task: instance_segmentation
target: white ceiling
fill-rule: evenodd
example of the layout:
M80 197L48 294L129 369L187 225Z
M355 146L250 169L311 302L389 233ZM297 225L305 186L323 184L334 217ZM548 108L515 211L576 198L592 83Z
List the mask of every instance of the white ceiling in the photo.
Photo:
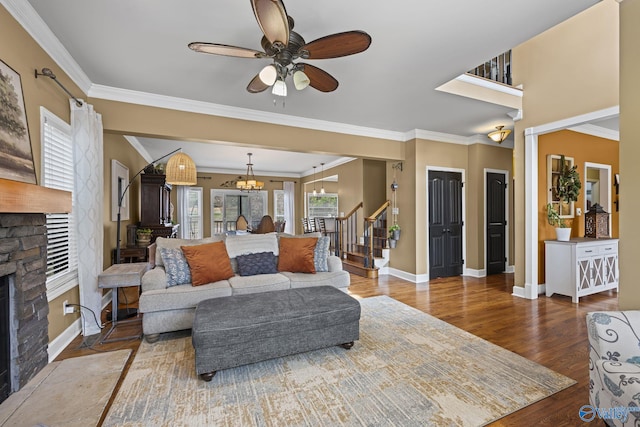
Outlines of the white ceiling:
M465 137L489 133L497 124L513 128L508 108L436 91L435 88L494 56L513 47L595 4L599 0L475 0L437 1L327 0L319 1L285 0L287 11L295 20L295 29L307 42L328 34L357 29L368 32L373 40L369 49L361 54L336 59L308 61L333 75L341 84L334 93L321 93L310 87L299 93L290 86L284 107L269 91L252 95L245 90L248 83L268 61L264 59L242 59L195 53L186 47L192 41L216 42L260 50L261 33L248 1L226 0L207 1L201 0L27 0L64 47L90 85L87 89L89 96L108 90L126 90L166 96L258 112L264 116L304 118L383 131L406 133L418 129ZM255 171L307 174L312 165L337 161L337 156L306 157L300 154L278 152L234 147L191 143L181 144L201 168L242 170L248 151L254 152ZM140 142L155 159L154 153L170 151L171 144L142 138ZM17 0L0 0L4 4L21 3ZM268 159L280 159L278 167ZM223 152L227 161L219 163ZM71 75L62 62L55 60Z

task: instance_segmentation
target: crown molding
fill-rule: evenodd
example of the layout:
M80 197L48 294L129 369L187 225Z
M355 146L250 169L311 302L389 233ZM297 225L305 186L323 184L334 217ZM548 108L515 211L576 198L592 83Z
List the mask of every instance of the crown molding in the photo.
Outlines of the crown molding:
M0 0L0 2L14 18L31 36L40 46L86 95L92 83L88 77L66 49L42 19L28 2L23 0ZM39 64L39 66L46 67L52 67L48 64Z
M513 140L509 140L505 141L501 144L497 144L488 139L485 135L478 134L467 137L451 134L416 129L416 130L406 133L405 136L407 141L413 139L422 139L439 142L463 145L469 146L475 144L480 144L497 147L510 149L514 148Z
M89 91L89 97L176 110L259 122L338 133L391 140L403 141L404 133L321 120L306 118L229 106L200 101L117 88L93 84Z
M142 145L136 137L127 135L124 135L124 137L137 152L144 158L147 163L151 163L153 160L153 158L148 152Z
M590 135L610 140L619 141L620 139L619 131L617 131L591 124L583 124L573 127L569 127L568 130L581 133Z

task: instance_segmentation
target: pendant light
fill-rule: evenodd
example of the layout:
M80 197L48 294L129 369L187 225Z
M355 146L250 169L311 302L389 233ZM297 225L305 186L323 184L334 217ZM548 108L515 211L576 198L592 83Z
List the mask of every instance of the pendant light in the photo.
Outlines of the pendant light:
M237 181L236 188L246 192L257 191L261 190L264 186L264 182L258 181L256 179L253 170L253 164L251 163L251 159L252 153L247 153L249 158L249 162L247 163L247 167L245 179Z
M324 176L324 163L321 163L322 168L321 183L321 187L320 194L325 194L324 184L323 180Z
M316 185L315 180L316 182L316 166L313 166L313 182L314 184L313 193L312 193L314 197L317 196Z

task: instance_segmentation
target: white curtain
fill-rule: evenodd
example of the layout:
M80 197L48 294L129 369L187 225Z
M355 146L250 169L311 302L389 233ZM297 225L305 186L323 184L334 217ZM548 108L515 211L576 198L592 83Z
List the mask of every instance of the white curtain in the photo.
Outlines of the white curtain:
M291 234L295 234L295 183L290 181L286 181L283 183L284 197L284 218L286 222L285 225L285 232Z
M93 311L97 319L100 319L102 295L97 283L98 275L102 272L103 262L103 206L104 202L103 191L104 174L103 167L103 129L101 115L95 112L92 106L84 102L79 108L74 100L70 100L71 108L71 127L74 150L75 187L74 195L75 199L75 216L78 259L78 272L80 304ZM102 331L92 315L83 308L82 325L82 331L85 336L97 334Z
M188 211L189 207L189 195L188 186L178 185L177 188L177 209L178 213L177 222L180 224L179 231L180 238L185 239L190 239L189 220L189 215Z

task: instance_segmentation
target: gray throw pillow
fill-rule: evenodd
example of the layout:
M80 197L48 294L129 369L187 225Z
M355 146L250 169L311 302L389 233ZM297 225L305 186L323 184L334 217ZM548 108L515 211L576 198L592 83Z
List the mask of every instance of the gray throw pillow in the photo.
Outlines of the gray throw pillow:
M190 269L182 250L179 248L161 248L160 252L167 276L167 287L191 283L191 276Z
M323 236L318 238L314 252L314 263L316 272L328 272L328 264L327 260L329 255L330 237L328 236Z
M257 253L254 253L236 256L238 272L239 276L249 276L263 274L273 274L277 273L277 262L276 257L273 252L261 252Z

